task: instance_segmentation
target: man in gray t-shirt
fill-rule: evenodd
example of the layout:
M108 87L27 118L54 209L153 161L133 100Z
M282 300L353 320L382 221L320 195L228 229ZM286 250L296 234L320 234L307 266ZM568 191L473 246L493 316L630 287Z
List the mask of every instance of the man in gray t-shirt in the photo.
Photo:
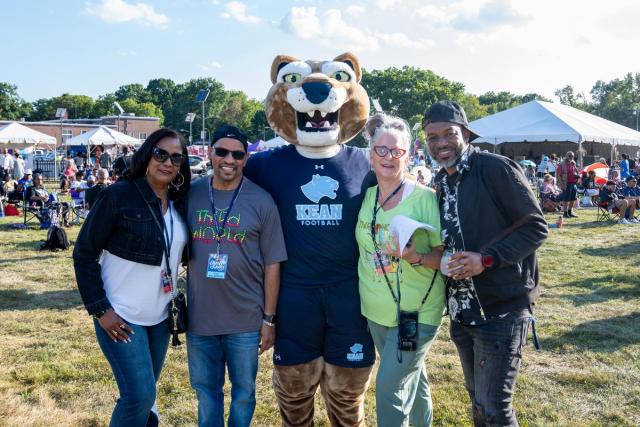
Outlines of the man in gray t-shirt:
M226 365L233 390L228 425L249 426L255 409L255 382L258 365L258 355L270 348L275 340L275 314L279 289L280 263L287 259L280 219L276 205L268 193L242 175L247 155L247 137L237 128L227 125L219 127L213 135L210 153L215 178L206 177L192 183L189 195L187 218L191 237L188 288L189 325L187 339L190 380L198 399L199 425L224 425L223 387Z

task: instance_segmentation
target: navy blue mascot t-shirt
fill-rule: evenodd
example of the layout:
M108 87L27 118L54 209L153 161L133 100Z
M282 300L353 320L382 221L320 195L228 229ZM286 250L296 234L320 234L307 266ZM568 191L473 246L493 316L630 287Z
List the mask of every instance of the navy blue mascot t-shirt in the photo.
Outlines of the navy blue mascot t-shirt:
M338 154L328 159L309 159L299 154L293 144L273 151L256 154L250 157L244 171L246 176L270 193L278 206L289 260L282 264L281 282L283 286L326 286L344 282L357 282L358 247L355 237L355 230L358 214L367 188L375 184L367 150L342 145Z

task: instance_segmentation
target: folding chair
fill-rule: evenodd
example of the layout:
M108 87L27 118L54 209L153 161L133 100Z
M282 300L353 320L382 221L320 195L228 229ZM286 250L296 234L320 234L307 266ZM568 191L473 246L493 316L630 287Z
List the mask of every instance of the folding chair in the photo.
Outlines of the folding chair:
M71 202L69 205L70 211L72 215L72 218L69 224L72 225L79 225L87 216L89 211L86 205L84 194L71 190Z
M598 201L597 206L597 213L596 222L605 222L618 221L620 218L620 213L619 209L615 207L609 208L608 202L604 202Z

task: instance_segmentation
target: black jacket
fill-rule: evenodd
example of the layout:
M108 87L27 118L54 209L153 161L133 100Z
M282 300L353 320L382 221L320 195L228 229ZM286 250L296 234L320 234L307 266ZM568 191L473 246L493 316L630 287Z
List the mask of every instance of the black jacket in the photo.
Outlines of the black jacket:
M117 256L133 262L149 265L159 266L162 262L164 243L163 231L159 229L148 208L147 203L154 209L160 225L164 227L159 200L144 178L138 178L132 181L122 180L101 191L86 220L78 236L73 253L74 266L78 287L85 307L90 314L108 309L110 304L106 297L101 276L101 268L98 260L104 249ZM174 205L183 218L186 218L185 202L176 200Z
M538 285L539 277L535 251L541 246L548 234L547 224L536 199L520 167L513 161L505 157L489 153L475 152L470 155L470 169L461 175L458 190L458 213L466 251L487 253L493 255L496 262L495 267L473 278L480 303L487 314L496 315L524 308L534 303L539 291Z

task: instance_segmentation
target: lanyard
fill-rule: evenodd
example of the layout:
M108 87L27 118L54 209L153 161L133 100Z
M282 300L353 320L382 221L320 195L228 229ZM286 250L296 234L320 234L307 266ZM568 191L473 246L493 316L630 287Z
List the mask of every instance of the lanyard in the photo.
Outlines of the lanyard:
M378 207L378 200L380 193L379 185L378 188L377 186L372 219L370 229L371 236L376 254L376 258L384 275L386 283L394 301L399 305L399 299L400 297L398 285L398 298L394 293L387 275L386 272L385 267L382 261L382 255L375 237L375 229L377 213L388 201L398 193L403 186L404 182L404 178L399 185L388 195ZM399 274L397 274L397 279L399 279Z
M230 203L225 214L222 224L218 224L214 199L213 184L213 176L210 181L209 190L209 199L211 206L211 210L214 220L214 226L216 234L217 248L218 256L220 248L221 238L224 232L227 222L229 216L233 206L237 198L243 183L244 177L242 177L240 182L235 191L233 195Z
M162 217L164 225L163 229L165 238L165 252L167 255L167 257L170 257L171 251L174 235L174 223L172 210L173 206L172 202L168 200L168 208L170 219L170 226L171 230L169 235L168 227L164 215ZM162 206L160 202L160 212L162 212ZM167 270L170 271L170 267L171 266L167 265ZM168 258L167 261L168 264Z

